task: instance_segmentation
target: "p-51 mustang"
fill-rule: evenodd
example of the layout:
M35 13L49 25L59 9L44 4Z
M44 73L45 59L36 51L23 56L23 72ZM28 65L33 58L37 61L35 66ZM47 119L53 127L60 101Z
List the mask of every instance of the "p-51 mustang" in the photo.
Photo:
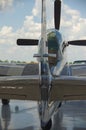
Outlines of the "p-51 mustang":
M59 32L60 24L61 5L61 1L59 0L55 0L54 3L54 9L55 25L55 29L51 29L47 31L46 30L46 0L42 0L42 9L41 28L41 37L39 41L36 39L18 39L17 42L18 45L34 45L38 46L38 54L35 54L34 57L37 57L39 64L39 75L27 76L10 76L0 77L0 98L5 99L18 99L33 100L38 101L38 107L42 129L44 130L48 130L52 127L52 122L51 118L55 110L59 109L60 105L61 107L61 102L65 100L78 100L82 99L82 100L86 99L86 77L70 76L64 76L60 75L66 63L65 56L66 49L68 45L81 45L85 46L86 44L86 40L81 40L71 41L65 42L62 37L61 33Z

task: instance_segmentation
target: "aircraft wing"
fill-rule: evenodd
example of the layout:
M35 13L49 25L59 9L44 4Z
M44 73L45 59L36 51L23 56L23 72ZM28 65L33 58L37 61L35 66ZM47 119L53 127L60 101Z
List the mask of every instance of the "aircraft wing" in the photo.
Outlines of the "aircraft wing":
M31 75L29 76L6 76L0 77L0 98L3 99L14 99L25 100L29 100L40 101L41 99L41 95L39 94L41 94L39 86L39 75ZM86 77L70 76L59 76L61 77L56 77L54 78L52 83L51 98L52 102L54 100L61 100L59 101L68 100L84 100L82 99L86 100Z
M52 87L53 85L51 95L51 100L86 100L86 77L71 76L61 76L59 77L55 77L53 80Z
M8 76L0 77L0 98L3 99L14 99L29 100L40 100L40 96L39 81L39 75L32 75L30 76Z

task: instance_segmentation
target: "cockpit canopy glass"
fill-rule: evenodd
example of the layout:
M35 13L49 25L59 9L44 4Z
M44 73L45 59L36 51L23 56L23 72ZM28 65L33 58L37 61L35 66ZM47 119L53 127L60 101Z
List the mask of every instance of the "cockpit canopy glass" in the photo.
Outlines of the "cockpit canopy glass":
M56 36L56 33L55 32L51 32L47 35L48 45L48 49L49 51L56 52L58 49L59 48L58 43Z

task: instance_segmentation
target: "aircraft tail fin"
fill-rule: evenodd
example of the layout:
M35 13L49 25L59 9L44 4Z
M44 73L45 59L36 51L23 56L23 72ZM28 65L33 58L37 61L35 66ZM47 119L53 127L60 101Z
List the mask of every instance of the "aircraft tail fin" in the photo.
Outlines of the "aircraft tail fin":
M41 40L42 52L41 51L42 57L45 53L46 55L48 51L47 52L47 48L46 44L47 40L46 27L46 0L42 0L42 4L41 17Z
M41 20L41 39L42 47L43 55L46 54L46 43L47 39L46 30L46 0L42 0L42 7ZM17 41L17 45L26 46L37 46L38 44L38 40L36 39L18 39Z

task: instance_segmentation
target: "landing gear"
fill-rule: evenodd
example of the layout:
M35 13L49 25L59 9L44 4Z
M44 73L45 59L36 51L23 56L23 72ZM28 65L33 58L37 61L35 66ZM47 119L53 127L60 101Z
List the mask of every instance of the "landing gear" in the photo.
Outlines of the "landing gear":
M42 130L50 130L52 126L52 120L50 119L46 125L45 123L41 121L41 126Z
M7 99L2 99L2 104L4 105L8 105L9 104L9 100Z

